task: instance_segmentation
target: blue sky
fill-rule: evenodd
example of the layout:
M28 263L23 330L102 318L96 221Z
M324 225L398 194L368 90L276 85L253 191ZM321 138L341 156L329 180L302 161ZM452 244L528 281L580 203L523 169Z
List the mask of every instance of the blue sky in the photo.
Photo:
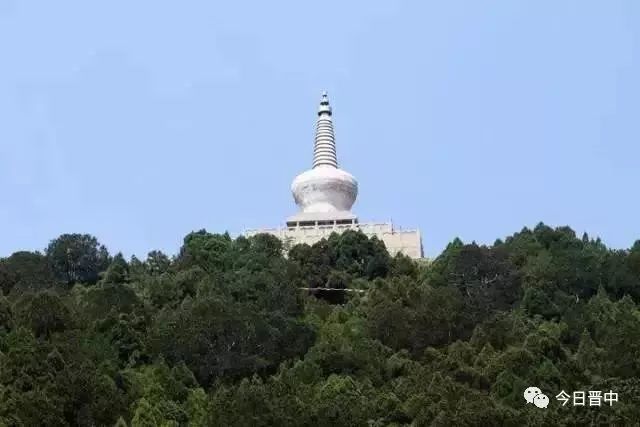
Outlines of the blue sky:
M360 181L360 195L353 210L364 220L390 220L405 228L420 227L427 256L435 256L455 237L487 243L541 221L600 236L610 247L629 247L640 234L640 1L324 1L320 2L112 1L107 2L0 0L0 257L18 250L43 250L49 240L67 231L95 234L113 252L143 255L154 248L175 254L187 232L203 228L220 232L280 224L296 210L289 188L293 177L311 165L315 113L322 89L327 89L333 106L339 162Z

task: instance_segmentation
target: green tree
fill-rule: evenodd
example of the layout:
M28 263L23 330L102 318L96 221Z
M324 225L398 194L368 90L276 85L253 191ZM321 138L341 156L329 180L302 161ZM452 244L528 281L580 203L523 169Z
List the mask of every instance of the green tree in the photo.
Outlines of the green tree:
M71 312L63 302L60 297L49 292L41 292L34 295L26 294L16 303L16 314L21 324L30 328L36 336L43 336L47 338L53 333L62 331L71 326L72 321Z
M87 234L64 234L51 241L46 250L46 255L52 270L57 278L69 284L77 283L79 282L92 284L96 283L99 278L99 273L104 271L108 266L110 261L107 249L102 245L98 241L95 237Z
M190 390L187 402L186 408L190 425L194 427L206 427L207 409L207 394L201 387Z
M171 265L171 261L167 255L157 250L155 250L148 253L147 258L145 262L146 269L148 274L153 275L160 275L166 273Z
M13 326L13 318L11 306L10 302L4 297L0 295L0 333L11 330Z
M37 291L52 288L56 282L49 268L46 257L38 252L32 252L22 251L12 254L9 258L0 259L0 291L7 294L14 289L21 292L32 291Z
M114 257L106 271L103 281L106 283L127 283L129 280L129 267L127 263L122 254L123 253L118 252Z
M186 236L178 258L178 264L184 269L195 266L198 266L208 273L225 270L232 265L232 259L229 257L232 245L232 241L228 234L223 235L217 234L210 234L203 229L197 232L193 232Z
M316 398L315 411L318 422L317 425L329 427L338 426L366 426L369 418L374 409L370 405L370 401L366 392L361 385L348 376L344 377L332 375L323 384L319 384Z
M155 408L143 397L137 404L131 424L132 427L155 427L159 426L162 421L161 415L159 411Z

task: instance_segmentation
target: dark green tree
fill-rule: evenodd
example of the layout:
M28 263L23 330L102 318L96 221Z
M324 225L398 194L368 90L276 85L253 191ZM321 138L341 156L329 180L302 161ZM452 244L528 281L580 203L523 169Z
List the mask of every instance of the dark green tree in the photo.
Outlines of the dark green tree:
M48 338L52 333L60 332L71 326L72 322L72 318L71 313L60 297L49 292L41 292L37 294L26 294L19 299L15 307L16 315L20 324L30 328L36 336L43 336Z
M109 255L105 246L101 245L95 237L87 234L64 234L51 241L46 250L46 255L53 272L58 279L66 283L71 284L80 282L83 283L93 284L97 282L99 278L99 273L105 271L110 262Z
M122 254L123 253L118 252L114 257L106 271L103 281L106 283L125 283L129 282L129 267L127 263Z
M38 252L32 252L22 251L12 254L9 258L0 259L0 288L3 293L7 294L14 289L21 292L30 291L37 291L52 288L56 282L50 269L45 256Z

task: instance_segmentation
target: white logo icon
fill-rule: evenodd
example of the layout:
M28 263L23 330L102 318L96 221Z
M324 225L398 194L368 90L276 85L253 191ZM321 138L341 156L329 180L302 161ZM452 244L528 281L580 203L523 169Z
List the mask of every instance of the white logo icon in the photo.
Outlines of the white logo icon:
M533 402L536 407L541 408L546 408L549 404L549 398L545 395L541 393L541 394L536 395Z
M528 387L524 392L524 397L527 403L533 403L533 400L537 394L542 394L541 390L537 387Z
M527 404L532 403L539 408L546 408L549 404L549 398L545 395L542 392L539 387L528 387L524 392L524 397Z

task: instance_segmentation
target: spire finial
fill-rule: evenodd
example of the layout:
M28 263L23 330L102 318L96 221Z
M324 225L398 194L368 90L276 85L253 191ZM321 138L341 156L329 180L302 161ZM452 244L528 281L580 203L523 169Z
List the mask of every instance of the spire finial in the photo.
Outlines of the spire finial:
M323 91L318 113L318 117L316 125L316 131L314 149L313 167L324 165L337 168L337 161L334 132L332 121L332 111L329 102L327 92Z
M332 111L329 103L327 91L326 90L322 92L322 96L318 112L318 116L324 113L331 115Z

